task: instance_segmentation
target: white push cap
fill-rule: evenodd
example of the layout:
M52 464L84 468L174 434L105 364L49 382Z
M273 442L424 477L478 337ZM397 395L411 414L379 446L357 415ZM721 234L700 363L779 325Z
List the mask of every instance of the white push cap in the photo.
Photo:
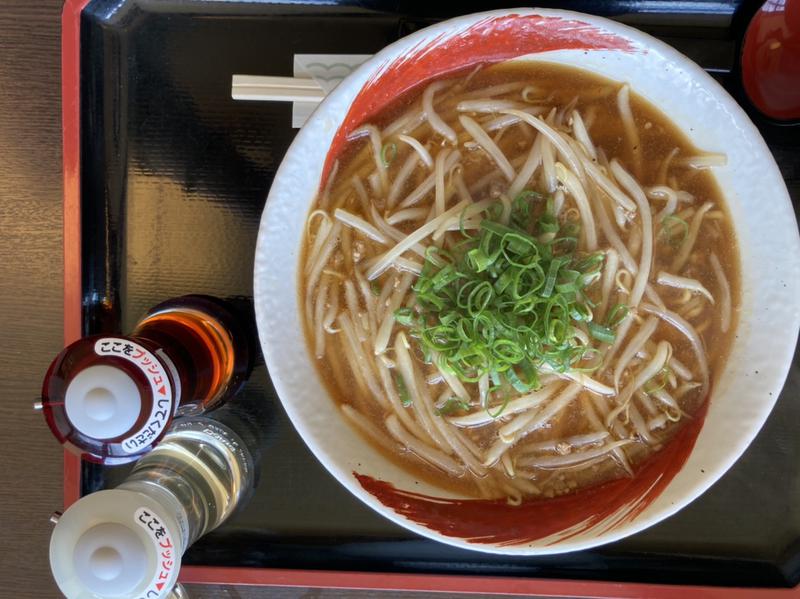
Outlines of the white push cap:
M112 522L99 524L87 529L76 542L73 556L75 573L88 591L102 597L127 597L140 584L147 572L148 553L144 543L138 534L130 528L121 524Z
M118 368L107 365L94 365L83 370L71 380L67 387L65 395L65 409L68 419L77 430L87 436L98 439L109 439L117 437L128 431L133 427L140 415L142 399L136 384L129 374Z
M49 555L53 576L61 591L67 599L134 598L154 595L151 590L156 589L158 597L166 597L178 577L184 541L179 533L182 529L176 518L185 518L185 511L174 495L159 486L141 483L141 490L120 489L102 490L85 496L70 506L58 520L51 537ZM157 518L172 546L170 557L165 556L155 531L141 518L145 514ZM162 578L161 559L172 559L173 565L167 576Z

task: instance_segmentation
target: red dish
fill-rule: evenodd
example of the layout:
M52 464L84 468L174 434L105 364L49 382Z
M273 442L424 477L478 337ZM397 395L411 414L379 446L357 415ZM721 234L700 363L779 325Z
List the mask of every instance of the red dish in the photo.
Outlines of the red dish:
M766 116L779 120L789 120L800 119L800 0L768 0L757 12L751 22L745 35L742 56L742 74L744 87L751 101Z

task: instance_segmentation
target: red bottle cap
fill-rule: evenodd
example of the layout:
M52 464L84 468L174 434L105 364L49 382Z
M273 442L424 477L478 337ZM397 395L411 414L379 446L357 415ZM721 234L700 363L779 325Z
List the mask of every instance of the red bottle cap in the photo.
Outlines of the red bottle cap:
M151 449L163 436L175 413L180 395L180 380L172 362L161 350L148 348L142 342L122 337L90 337L72 344L59 354L49 369L43 385L42 405L46 419L54 435L64 444L76 450L89 460L109 464L128 463Z

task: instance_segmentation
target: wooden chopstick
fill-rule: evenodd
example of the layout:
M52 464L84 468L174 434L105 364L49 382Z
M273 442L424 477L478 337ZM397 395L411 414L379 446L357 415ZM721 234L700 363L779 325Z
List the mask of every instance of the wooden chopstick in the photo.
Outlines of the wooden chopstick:
M327 95L315 80L308 78L276 77L270 76L258 76L235 74L232 76L231 97L235 100L262 101L278 101L318 103Z

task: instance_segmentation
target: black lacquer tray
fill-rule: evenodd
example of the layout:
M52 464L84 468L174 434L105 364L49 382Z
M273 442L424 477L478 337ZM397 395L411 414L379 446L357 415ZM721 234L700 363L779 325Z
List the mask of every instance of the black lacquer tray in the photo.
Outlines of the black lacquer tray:
M232 101L230 86L233 73L292 76L293 54L368 54L421 27L452 15L498 7L491 3L461 2L458 9L405 2L248 3L168 0L68 1L64 16L65 170L72 160L80 179L68 201L65 237L68 273L75 273L65 310L81 335L129 329L150 305L186 293L252 297L253 254L262 208L277 167L294 136L289 103ZM688 588L642 586L656 584L739 587L748 590L718 589L720 596L750 596L794 587L800 580L800 408L800 370L797 358L773 414L745 456L708 492L673 517L637 535L599 549L550 557L514 558L464 551L419 537L387 521L356 500L328 474L307 449L284 414L261 361L244 391L242 400L266 402L268 416L261 435L265 457L257 493L245 511L189 549L184 558L186 580L207 581L566 594L671 596ZM638 27L668 42L707 69L750 111L780 165L796 207L800 199L800 129L768 122L747 106L736 74L739 43L752 8L733 1L660 2L615 0L608 2L543 2L539 5L603 14ZM115 485L126 471L86 464L80 467L80 493Z

